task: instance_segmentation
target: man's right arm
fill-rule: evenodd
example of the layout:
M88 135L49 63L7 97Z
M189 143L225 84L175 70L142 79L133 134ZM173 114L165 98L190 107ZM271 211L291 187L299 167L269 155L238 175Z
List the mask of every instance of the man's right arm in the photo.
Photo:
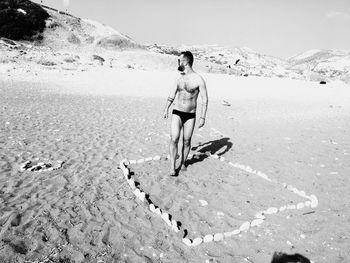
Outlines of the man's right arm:
M178 80L176 77L176 79L171 90L167 99L166 105L164 111L164 118L167 118L168 110L171 105L173 102L177 93L178 87Z

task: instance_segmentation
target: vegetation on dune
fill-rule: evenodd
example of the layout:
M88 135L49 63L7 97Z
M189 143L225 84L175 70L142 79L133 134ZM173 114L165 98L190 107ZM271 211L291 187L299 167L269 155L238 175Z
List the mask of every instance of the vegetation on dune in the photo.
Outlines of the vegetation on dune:
M117 35L110 35L112 36L108 36L104 37L97 42L97 46L109 49L115 49L115 48L123 50L124 49L140 49L144 48L139 44L134 42L130 39L126 37Z
M39 5L32 2L28 0L0 0L0 37L3 37L15 40L26 40L31 39L39 33L41 33L45 28L45 21L50 15Z

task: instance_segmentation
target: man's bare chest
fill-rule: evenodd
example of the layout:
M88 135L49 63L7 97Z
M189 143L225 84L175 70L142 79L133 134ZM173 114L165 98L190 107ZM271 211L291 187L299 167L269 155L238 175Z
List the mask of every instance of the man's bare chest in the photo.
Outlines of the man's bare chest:
M178 87L179 91L185 91L192 94L197 92L199 90L199 86L196 80L191 79L189 78L183 77L179 80Z

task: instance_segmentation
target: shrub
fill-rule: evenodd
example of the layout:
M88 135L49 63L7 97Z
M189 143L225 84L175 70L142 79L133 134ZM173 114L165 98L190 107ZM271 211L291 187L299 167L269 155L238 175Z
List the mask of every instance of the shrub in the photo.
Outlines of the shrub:
M104 65L103 64L105 61L105 59L100 56L96 55L93 55L92 57L93 61L97 61L100 65Z
M104 48L109 48L113 49L115 48L120 49L124 49L141 48L141 46L139 44L135 43L127 38L117 35L110 35L112 36L108 36L101 39L97 42L97 45Z
M72 63L76 62L76 59L72 57L68 58L66 58L65 57L64 62L68 63Z
M30 39L38 33L41 33L45 28L45 21L50 15L39 5L32 2L28 0L0 0L0 37L4 37L15 40ZM20 12L16 9L23 9L27 14Z
M43 58L41 58L37 63L41 65L48 66L53 66L58 65L54 62Z
M80 39L74 34L73 33L67 38L68 42L69 42L73 44L76 44L77 45L81 43Z

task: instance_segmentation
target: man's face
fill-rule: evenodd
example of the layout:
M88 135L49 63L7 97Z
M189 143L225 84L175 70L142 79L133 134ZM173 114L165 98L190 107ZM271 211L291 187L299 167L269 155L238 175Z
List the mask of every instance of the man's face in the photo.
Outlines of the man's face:
M179 55L178 62L178 70L182 72L185 70L185 66L188 65L188 62L186 58L185 59L183 55L181 55L180 57Z

